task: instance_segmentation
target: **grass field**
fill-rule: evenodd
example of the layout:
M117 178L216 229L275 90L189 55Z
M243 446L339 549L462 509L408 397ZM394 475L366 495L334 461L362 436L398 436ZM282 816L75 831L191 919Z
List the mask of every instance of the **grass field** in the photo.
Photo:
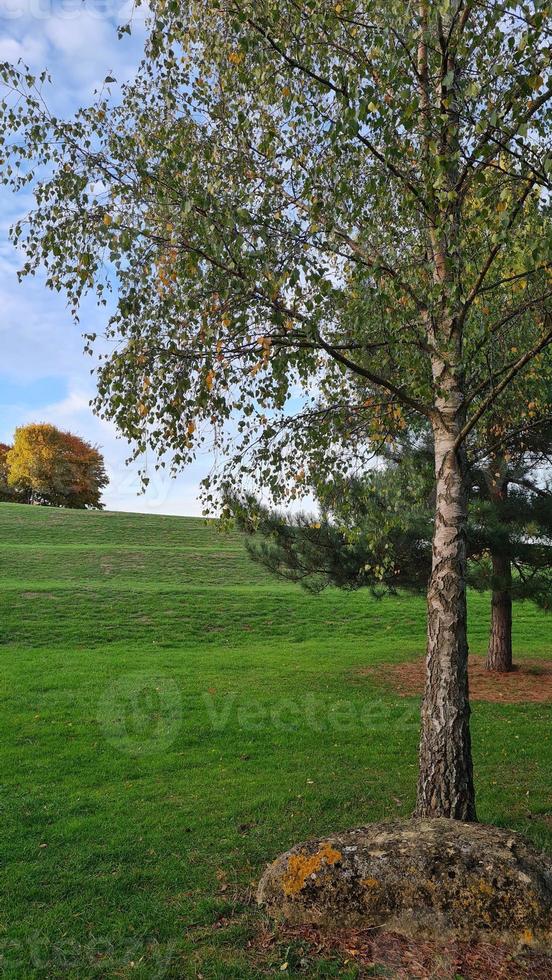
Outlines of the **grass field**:
M258 944L262 917L252 901L253 888L266 861L300 839L391 816L410 814L415 796L418 700L401 698L360 672L360 668L419 657L424 647L424 601L406 598L376 602L367 595L328 592L317 598L271 579L248 559L237 535L224 536L201 520L121 514L97 514L0 504L1 646L2 904L0 915L0 973L7 977L160 977L247 978L286 975L355 977L354 967L335 959L315 959L281 943ZM552 851L552 706L474 703L473 736L480 819L516 828ZM515 609L516 657L552 657L552 622L528 604ZM470 596L471 650L484 653L488 621L487 597Z

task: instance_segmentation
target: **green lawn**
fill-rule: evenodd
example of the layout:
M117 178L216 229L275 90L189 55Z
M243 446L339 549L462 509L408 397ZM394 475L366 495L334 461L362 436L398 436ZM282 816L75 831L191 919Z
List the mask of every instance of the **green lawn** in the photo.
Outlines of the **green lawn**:
M298 954L277 942L261 948L257 939L263 919L252 901L253 888L266 861L302 838L412 811L416 774L418 700L399 698L359 672L359 667L419 657L424 647L424 603L411 597L376 602L366 594L327 593L317 598L271 579L248 559L237 535L224 536L201 520L121 514L97 514L0 504L1 647L2 901L0 912L0 973L7 977L159 977L250 978L278 975L285 959L287 976L356 976L338 961L309 959L301 968ZM474 704L473 733L480 819L517 828L552 851L552 706ZM516 609L515 656L552 657L552 621L527 604ZM487 597L470 597L471 650L484 652L488 615Z

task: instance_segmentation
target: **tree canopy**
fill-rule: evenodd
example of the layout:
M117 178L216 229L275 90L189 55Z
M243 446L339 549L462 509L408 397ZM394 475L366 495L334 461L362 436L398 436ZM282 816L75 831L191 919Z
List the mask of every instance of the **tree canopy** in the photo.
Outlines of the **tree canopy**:
M0 501L13 501L16 497L14 490L8 484L8 475L7 454L10 448L9 444L0 443Z
M28 271L45 262L51 287L67 290L76 309L83 292L96 287L101 299L116 282L118 301L109 332L116 347L99 372L99 406L138 447L170 452L175 466L185 465L210 432L227 477L256 476L276 494L297 494L321 465L336 467L367 452L367 434L378 439L407 412L428 419L434 414L431 322L442 315L442 273L460 311L464 339L461 363L470 410L462 428L469 429L506 383L551 336L543 305L549 298L550 234L542 235L542 213L549 207L540 190L549 187L548 12L544 3L467 2L407 3L259 3L218 1L154 6L147 58L135 82L123 89L123 104L112 109L107 95L66 123L47 112L44 84L19 68L5 67L4 79L17 98L7 97L4 125L7 181L42 179L33 216L15 228L15 240L27 242ZM518 326L532 312L532 334L516 352ZM375 397L366 405L366 384L375 387Z
M6 449L5 460L8 487L12 492L14 498L24 502L80 509L93 508L102 509L101 495L108 482L102 455L97 448L72 433L63 431L50 424L30 424L16 429L13 446Z

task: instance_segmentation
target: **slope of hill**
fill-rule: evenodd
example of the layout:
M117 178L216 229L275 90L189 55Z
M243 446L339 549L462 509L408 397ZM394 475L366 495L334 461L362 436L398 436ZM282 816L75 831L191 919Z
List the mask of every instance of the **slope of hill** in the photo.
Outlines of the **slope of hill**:
M13 977L259 977L278 973L286 951L275 945L258 946L260 919L251 903L252 885L266 860L296 840L387 816L408 814L412 807L416 773L417 699L400 697L359 668L412 659L423 651L424 603L409 597L377 602L364 593L311 596L271 578L248 560L238 535L225 536L204 520L55 510L0 503L0 538L2 702L0 721L4 855L1 886L6 896L0 930L0 970ZM475 704L473 724L480 818L518 828L552 848L550 757L552 744L551 705ZM529 605L516 616L516 647L520 655L552 657L551 622ZM483 653L487 627L487 599L471 597L472 649ZM308 976L355 976L353 969L313 959Z

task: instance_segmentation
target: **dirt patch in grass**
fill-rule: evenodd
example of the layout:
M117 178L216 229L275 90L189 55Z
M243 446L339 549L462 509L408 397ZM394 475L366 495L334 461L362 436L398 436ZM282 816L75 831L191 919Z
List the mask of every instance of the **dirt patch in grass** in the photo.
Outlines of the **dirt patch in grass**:
M50 592L34 592L24 592L20 594L23 599L55 599L56 597L54 593Z
M330 935L322 934L312 926L299 929L290 929L273 937L279 946L287 944L296 957L303 954L308 963L312 956L338 956L347 967L356 966L360 976L385 976L400 980L483 980L552 980L552 955L527 948L518 950L502 945L453 941L447 944L413 939L396 933L373 930L356 931L349 930ZM259 945L268 945L266 935Z
M516 665L514 671L507 673L493 673L486 670L484 658L473 655L469 659L470 700L510 704L515 703L543 703L552 702L552 661L538 660L526 660ZM391 665L381 665L377 667L362 668L357 672L362 676L370 676L389 686L402 696L414 696L423 694L425 678L425 659L420 659L415 661Z

